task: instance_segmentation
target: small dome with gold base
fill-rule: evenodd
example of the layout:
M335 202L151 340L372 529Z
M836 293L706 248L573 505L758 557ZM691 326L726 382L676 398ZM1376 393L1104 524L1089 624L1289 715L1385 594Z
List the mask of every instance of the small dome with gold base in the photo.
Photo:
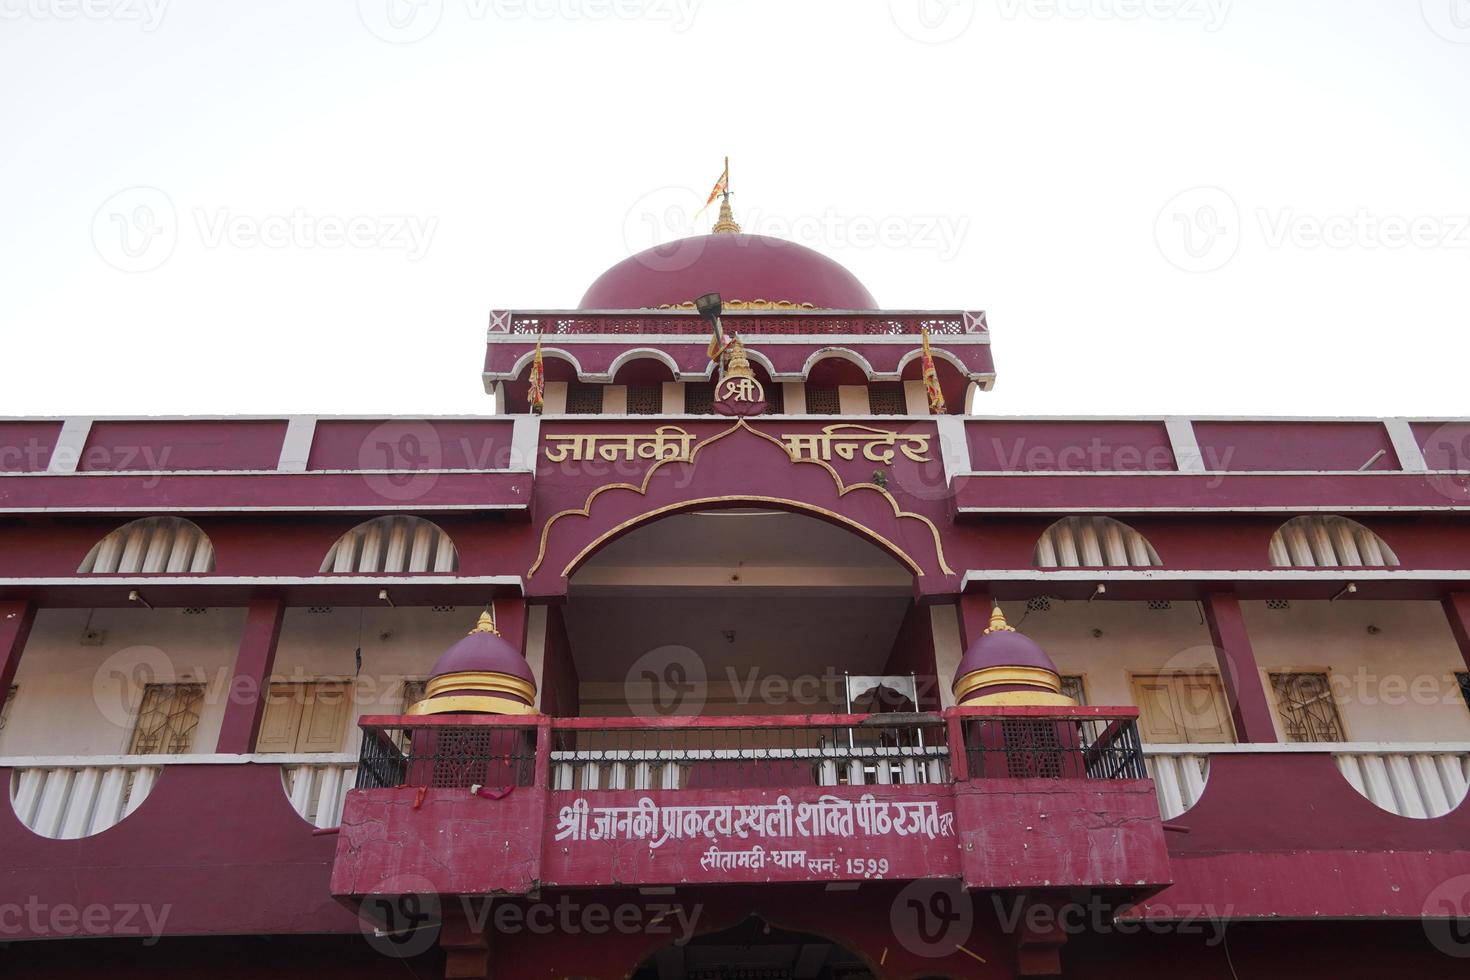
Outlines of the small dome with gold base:
M1035 642L1008 625L1000 608L995 606L989 625L966 652L956 672L952 688L958 705L970 707L1027 705L1060 706L1076 706L1076 700L1061 693L1060 677L1052 660Z
M437 661L426 684L425 697L410 709L410 715L461 713L513 715L536 714L536 681L530 666L515 648L503 638L496 627L492 612L487 609L467 636L452 645Z

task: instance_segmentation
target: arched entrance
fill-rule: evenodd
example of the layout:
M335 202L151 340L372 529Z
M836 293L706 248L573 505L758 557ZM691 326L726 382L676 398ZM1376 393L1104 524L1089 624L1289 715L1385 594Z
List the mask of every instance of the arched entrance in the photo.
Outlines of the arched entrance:
M875 980L875 975L856 953L821 936L788 930L772 925L756 914L730 928L698 937L683 945L669 945L650 956L632 975L632 980L754 980L758 978L790 978L794 980Z
M722 506L680 511L645 522L604 544L579 565L569 582L568 602L554 611L565 630L548 629L548 637L562 637L565 649L548 648L547 676L564 680L554 695L556 714L647 716L821 714L894 709L875 702L872 683L849 694L848 675L870 678L896 675L902 678L890 686L919 695L908 711L939 706L926 618L913 600L913 571L878 544L839 524L803 513L762 507Z

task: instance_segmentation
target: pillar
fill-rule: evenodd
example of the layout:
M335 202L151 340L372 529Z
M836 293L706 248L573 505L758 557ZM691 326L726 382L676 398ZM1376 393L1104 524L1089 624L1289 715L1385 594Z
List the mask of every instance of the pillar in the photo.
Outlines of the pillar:
M1470 591L1464 592L1452 592L1443 597L1442 604L1448 619L1451 630L1467 669L1470 669Z
M284 614L285 603L278 599L255 599L249 604L245 625L237 655L216 751L225 754L245 754L253 752L263 713Z
M963 645L966 650L977 640L988 626L994 603L991 595L985 591L968 591L959 596L959 611L961 622L961 632ZM1019 621L1019 615L1013 614L1007 617Z
M1218 662L1219 670L1238 739L1243 742L1277 742L1272 705L1266 691L1244 622L1238 597L1231 592L1205 594L1203 608Z
M27 600L0 602L0 705L2 705L16 674L21 657L34 621L36 609L33 603Z

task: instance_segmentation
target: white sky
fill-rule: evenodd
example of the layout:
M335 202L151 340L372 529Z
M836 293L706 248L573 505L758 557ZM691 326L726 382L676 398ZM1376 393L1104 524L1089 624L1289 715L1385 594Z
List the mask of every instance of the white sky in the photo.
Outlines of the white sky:
M984 413L1470 414L1464 389L1470 341L1470 0L634 0L0 0L0 325L5 331L0 414L477 413L491 410L478 378L490 308L569 308L604 267L683 228L730 153L737 218L750 229L794 236L848 265L885 307L988 309L1000 381L979 406ZM360 241L331 248L334 223L365 217ZM251 233L275 234L294 213L301 228L263 245ZM124 239L120 220L164 231ZM1397 240L1409 220L1418 243Z

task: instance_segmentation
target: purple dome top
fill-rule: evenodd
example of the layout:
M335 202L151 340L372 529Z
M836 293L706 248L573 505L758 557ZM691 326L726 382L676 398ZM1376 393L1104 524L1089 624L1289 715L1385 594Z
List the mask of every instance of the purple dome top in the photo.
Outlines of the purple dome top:
M1021 667L1038 668L1056 674L1055 664L1036 642L1006 625L1003 616L992 615L991 626L969 647L955 673L956 680L979 670L994 667Z
M690 237L650 248L612 266L590 286L580 303L580 309L640 309L682 305L710 292L719 292L725 301L762 301L810 304L817 308L877 310L876 301L856 277L837 262L803 245L766 236L724 233Z
M498 634L478 628L457 642L438 659L430 673L431 678L452 674L475 672L490 672L510 675L534 684L534 675L529 665L514 647Z

